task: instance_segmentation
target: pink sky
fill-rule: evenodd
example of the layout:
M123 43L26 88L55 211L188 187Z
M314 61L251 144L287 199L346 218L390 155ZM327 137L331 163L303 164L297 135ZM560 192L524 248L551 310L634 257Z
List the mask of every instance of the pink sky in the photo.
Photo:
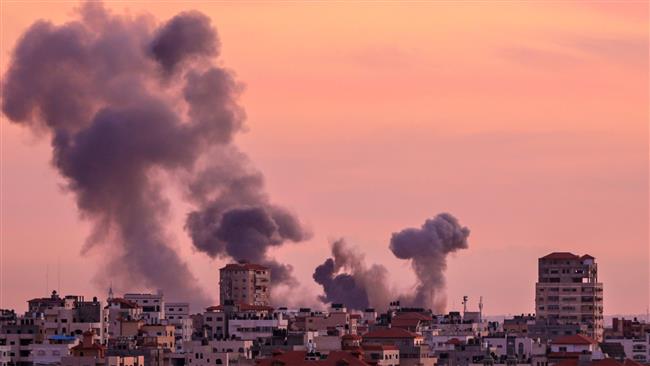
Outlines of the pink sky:
M312 270L329 255L329 241L342 236L365 252L367 262L381 262L390 269L394 286L405 289L414 283L408 263L395 259L387 248L391 233L420 223L442 211L450 212L471 229L470 248L452 257L447 268L449 309L459 309L462 295L469 295L473 308L481 294L488 314L533 312L537 258L555 250L595 255L600 265L600 279L605 285L605 313L645 313L649 301L648 196L648 2L594 3L381 3L294 3L164 2L106 2L115 12L152 13L160 22L183 10L198 9L211 17L222 38L222 61L247 85L241 101L248 114L248 132L238 137L237 143L265 174L271 199L296 211L315 233L310 242L287 245L273 253L279 259L293 264L311 303L320 290L311 279ZM48 140L2 118L2 198L1 307L25 308L25 299L44 295L49 267L49 289L56 287L58 262L62 292L104 297L106 290L89 282L103 260L100 251L83 258L79 253L90 226L78 216L73 197L62 189L63 181L49 164L51 154ZM4 73L16 39L35 19L46 18L58 24L72 18L77 2L2 2L0 65ZM187 208L179 203L169 228L199 281L217 299L217 269L224 263L193 252L181 225Z

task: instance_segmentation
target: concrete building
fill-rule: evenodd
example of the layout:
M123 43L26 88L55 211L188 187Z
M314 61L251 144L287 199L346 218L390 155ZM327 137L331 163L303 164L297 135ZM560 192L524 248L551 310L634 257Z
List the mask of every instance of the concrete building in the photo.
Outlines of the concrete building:
M104 323L104 345L110 338L114 338L122 335L122 322L133 322L141 319L142 308L134 302L126 300L122 298L109 298L103 311Z
M599 360L605 358L597 342L593 339L582 334L559 337L553 340L550 345L550 350L547 354L549 364L555 364L564 361L576 361L579 363L586 361Z
M61 362L61 366L94 366L105 365L106 360L105 357L106 348L95 341L95 333L91 331L83 332L83 337L80 343L71 348L71 355L62 357Z
M32 344L32 360L34 365L60 365L62 358L71 355L71 349L79 344L79 338L74 336L60 335L49 337L48 343L36 343Z
M235 264L229 264L220 269L220 279L219 283L220 295L220 304L223 305L231 302L237 304L257 305L266 306L270 305L270 268L261 265L249 263L239 263Z
M550 339L560 336L582 333L598 341L603 340L603 284L598 282L597 273L597 265L594 258L588 255L579 256L571 253L563 252L555 252L538 259L538 281L536 285L536 329L547 330L544 334L540 334L543 338Z
M622 349L625 358L646 364L650 362L650 331L643 335L643 337L631 337L611 338L607 339L607 344L618 344Z
M221 364L225 365L232 364L243 364L247 362L253 365L253 355L252 351L253 345L253 341L239 340L204 340L198 341L193 341L187 342L183 345L185 358L185 364L194 366L199 365L208 365Z
M384 366L398 366L400 363L399 354L399 350L396 346L390 345L386 345L376 344L370 345L370 344L363 347L364 358L366 362L373 365Z
M385 328L374 330L363 335L362 347L365 348L372 345L385 345L394 346L399 349L399 365L414 365L431 366L435 365L437 360L426 343L421 335L399 328Z
M33 344L43 342L42 328L38 325L43 323L42 313L34 316L31 315L19 318L15 322L8 324L4 324L0 329L0 346L6 347L7 355L10 359L9 364L14 365L33 365L32 350Z
M287 351L285 352L279 351L274 353L271 357L258 360L257 366L274 366L278 365L287 366L312 365L320 365L327 366L331 365L352 366L370 366L363 358L363 353L359 352L335 351L324 354L314 351Z
M534 314L523 314L519 315L516 315L512 318L507 318L503 320L503 331L509 335L526 336L529 334L528 329L530 325L534 325L536 319Z
M650 323L636 319L638 318L630 319L614 317L612 320L612 327L605 329L605 339L612 338L644 338L646 333L650 332Z
M184 302L182 303L165 303L165 315L167 323L175 327L176 351L182 351L184 342L191 341L194 328L193 327L193 321L190 315L189 303Z
M159 324L165 317L165 305L163 293L159 290L156 294L140 294L132 293L124 295L124 299L137 304L142 310L141 318L148 324Z

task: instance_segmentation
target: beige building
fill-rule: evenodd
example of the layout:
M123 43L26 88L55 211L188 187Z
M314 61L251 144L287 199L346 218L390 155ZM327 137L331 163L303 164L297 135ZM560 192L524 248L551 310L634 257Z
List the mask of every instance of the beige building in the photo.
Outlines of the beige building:
M540 258L538 264L538 281L536 285L536 325L548 331L548 338L554 338L576 332L582 333L598 341L603 341L603 284L598 282L597 275L597 265L594 258L588 255L579 256L571 253L563 252L555 252Z
M220 280L219 284L220 290L220 304L224 305L229 303L240 304L269 306L270 302L270 269L261 265L249 263L239 263L237 264L229 264L220 269Z

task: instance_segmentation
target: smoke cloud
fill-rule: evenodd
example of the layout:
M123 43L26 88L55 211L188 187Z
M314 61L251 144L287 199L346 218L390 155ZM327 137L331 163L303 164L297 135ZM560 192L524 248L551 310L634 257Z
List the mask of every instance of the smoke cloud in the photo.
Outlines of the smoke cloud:
M363 255L351 249L343 239L339 239L332 244L332 258L328 258L325 262L316 268L313 275L314 280L323 287L325 294L318 297L322 302L331 303L341 303L352 309L363 310L374 304L387 304L391 297L387 284L388 273L385 267L375 264L368 268L365 264Z
M213 257L255 261L271 265L275 280L292 281L291 268L268 257L267 250L288 241L299 242L308 236L299 220L290 211L271 203L265 192L262 174L252 168L247 157L232 145L233 136L242 129L246 115L236 102L242 88L230 72L214 63L220 48L218 36L208 17L198 12L181 13L159 27L149 16L129 17L112 15L97 2L88 2L80 8L78 19L61 25L39 20L23 34L14 50L8 70L4 76L2 110L11 121L50 135L53 151L52 163L65 179L69 190L74 193L81 216L94 224L82 252L101 249L107 259L102 282L120 282L124 289L162 289L173 298L192 300L201 306L211 302L196 282L187 264L179 255L166 230L171 206L164 192L170 181L178 184L195 208L187 217L186 228L196 249Z
M445 272L447 265L446 259L448 254L468 247L467 239L469 235L469 229L461 226L455 217L447 213L442 213L431 219L426 220L420 228L408 228L393 234L390 241L390 249L397 258L410 260L416 275L417 281L414 293L406 296L405 301L410 305L427 308L431 306L435 311L443 311L446 305L445 286Z
M420 228L408 228L392 234L389 248L398 259L410 260L417 279L413 292L400 294L390 292L387 282L387 270L383 266L376 264L367 269L361 254L350 249L342 238L332 244L332 257L316 268L312 278L323 287L324 293L319 299L324 302L341 303L353 309L363 309L367 307L384 308L391 300L399 300L405 305L432 309L438 312L444 311L446 305L445 282L446 258L448 254L468 247L467 240L470 230L460 225L455 217L445 212L427 220Z

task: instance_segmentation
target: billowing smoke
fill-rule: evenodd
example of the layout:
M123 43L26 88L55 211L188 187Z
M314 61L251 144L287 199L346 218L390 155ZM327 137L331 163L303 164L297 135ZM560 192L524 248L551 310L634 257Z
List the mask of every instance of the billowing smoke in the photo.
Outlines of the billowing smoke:
M265 192L262 175L250 166L247 157L231 144L233 137L242 127L246 115L236 102L242 89L230 72L214 63L220 52L219 39L207 16L197 12L182 13L158 27L150 16L124 17L113 15L95 1L82 5L77 20L59 26L39 20L23 34L14 50L9 68L4 77L2 110L10 120L51 136L54 165L67 182L67 188L74 193L81 216L93 223L93 231L86 241L83 252L101 247L107 262L101 274L104 285L108 280L122 284L123 289L163 289L173 298L193 300L202 305L209 302L166 232L170 209L164 190L172 183L179 185L196 209L188 215L186 227L197 249L212 256L261 262L271 265L275 277L281 281L291 280L290 268L267 257L268 249L288 241L302 241L307 235L296 217L284 208L271 204Z
M415 291L412 295L408 295L405 300L411 305L421 307L432 308L438 311L444 310L446 305L445 286L445 277L444 272L447 266L447 255L460 249L464 249L468 247L467 239L469 235L469 229L460 225L455 217L446 213L442 213L431 219L426 220L420 228L408 228L393 234L390 243L390 248L394 255L400 259L411 260L411 265L415 272L417 280Z
M344 303L348 308L362 310L374 304L387 304L390 300L391 296L387 286L387 271L385 267L375 264L369 268L365 266L363 255L351 249L343 239L339 239L332 244L332 258L328 258L325 262L316 268L312 278L324 288L324 295L320 296L320 300L327 303Z
M241 153L232 150L221 154L229 158L214 162L197 174L189 185L188 196L198 205L198 209L190 213L187 218L186 227L196 248L212 257L229 257L239 261L243 260L263 264L270 267L273 284L296 284L291 274L292 269L290 265L279 263L267 256L268 248L281 245L287 241L296 242L306 239L309 235L295 216L285 208L270 204L263 190L263 178L260 173L250 169L245 158Z
M416 282L413 292L404 294L390 293L388 289L386 270L383 266L376 264L367 269L362 255L348 248L342 239L332 244L332 257L316 268L313 277L315 281L323 287L324 293L319 300L328 303L343 303L350 308L361 309L368 307L383 308L392 300L399 300L405 305L433 309L439 312L444 311L446 305L445 288L445 280L446 258L448 254L467 247L467 239L470 230L460 225L455 217L445 212L427 220L420 228L408 228L393 234L390 243L390 249L397 258L410 260L416 276Z

